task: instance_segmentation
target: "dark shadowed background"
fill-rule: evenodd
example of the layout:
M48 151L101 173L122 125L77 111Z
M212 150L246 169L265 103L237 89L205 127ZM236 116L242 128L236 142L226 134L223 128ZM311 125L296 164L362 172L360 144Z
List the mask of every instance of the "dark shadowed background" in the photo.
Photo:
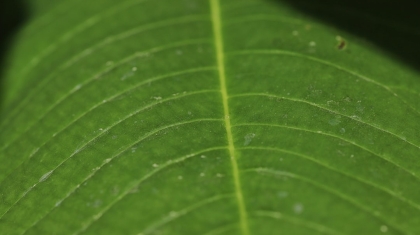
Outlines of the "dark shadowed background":
M393 56L417 69L420 69L420 1L414 0L311 0L272 0L279 2L279 1L286 2L295 8L313 17L321 20L342 30L344 30L367 40L379 47Z
M3 103L4 89L5 89L3 81L4 74L5 68L8 64L7 55L12 44L15 35L18 30L23 24L28 17L28 13L26 9L25 4L20 0L4 0L0 2L0 112L2 109Z

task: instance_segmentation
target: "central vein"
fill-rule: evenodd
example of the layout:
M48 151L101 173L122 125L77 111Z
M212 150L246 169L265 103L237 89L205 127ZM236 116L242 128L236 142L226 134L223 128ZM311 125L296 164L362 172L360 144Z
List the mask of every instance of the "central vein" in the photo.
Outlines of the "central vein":
M237 160L235 154L235 149L232 136L231 125L229 115L228 95L226 85L223 42L222 38L221 19L220 7L219 0L210 0L211 13L213 25L214 38L216 50L217 64L219 76L221 92L223 104L225 125L228 143L228 148L232 167L232 171L234 180L235 192L238 205L239 214L240 218L240 224L243 235L250 235L248 227L247 218L247 214L242 192Z

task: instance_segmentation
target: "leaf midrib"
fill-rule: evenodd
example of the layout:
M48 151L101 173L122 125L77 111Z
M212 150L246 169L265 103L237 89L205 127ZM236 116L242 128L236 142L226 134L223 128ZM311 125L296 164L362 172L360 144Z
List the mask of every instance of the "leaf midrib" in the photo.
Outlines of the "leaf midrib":
M243 235L250 235L247 219L247 214L246 207L244 202L242 190L239 173L239 169L237 161L235 154L235 147L234 145L231 127L227 88L226 87L226 78L224 57L223 34L222 34L220 5L219 0L210 0L211 19L213 28L214 40L216 55L218 74L220 84L220 88L223 106L225 126L228 143L228 147L232 169L232 173L234 182L235 192L239 214L240 223L241 231Z

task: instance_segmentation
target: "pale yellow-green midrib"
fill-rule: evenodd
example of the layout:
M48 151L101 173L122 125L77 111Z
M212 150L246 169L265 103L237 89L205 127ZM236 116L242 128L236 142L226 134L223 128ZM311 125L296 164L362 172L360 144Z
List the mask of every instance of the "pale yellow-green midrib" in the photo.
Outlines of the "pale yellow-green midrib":
M239 214L240 218L240 224L241 230L243 235L250 235L247 219L247 213L243 197L238 167L233 140L229 115L228 95L226 85L226 80L224 62L224 53L222 36L220 7L219 0L210 0L211 15L212 19L214 38L216 50L217 65L219 74L220 86L223 104L225 125L228 143L228 148L231 162L235 188L235 192L238 205Z

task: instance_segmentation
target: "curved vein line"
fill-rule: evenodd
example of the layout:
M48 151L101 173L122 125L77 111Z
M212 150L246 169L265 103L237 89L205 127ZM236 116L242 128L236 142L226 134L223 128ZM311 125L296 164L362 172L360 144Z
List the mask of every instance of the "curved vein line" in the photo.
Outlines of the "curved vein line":
M393 191L385 187L379 185L373 182L368 181L362 178L357 177L352 175L345 172L343 172L338 169L334 168L323 162L317 159L304 154L279 148L271 147L261 147L255 146L257 147L245 147L239 148L237 149L252 150L258 150L275 151L289 154L294 155L299 157L310 161L316 164L326 168L333 171L337 173L353 179L363 184L368 185L386 193L395 198L403 202L420 211L420 205L419 205L404 197L402 197L397 194Z
M166 27L179 24L196 22L200 20L205 21L209 20L204 15L200 15L193 16L181 17L152 23L144 26L144 25L124 32L115 36L111 36L98 43L98 44L88 48L77 54L50 73L50 75L44 79L33 89L31 91L10 113L7 119L2 120L2 125L0 125L0 129L1 129L12 120L18 114L20 110L24 108L34 95L47 85L54 76L54 75L70 66L79 61L86 56L91 55L94 50L102 47L114 42L127 38L136 34L162 27Z
M73 88L68 92L49 107L37 120L18 136L14 139L10 141L5 145L4 144L0 151L4 151L31 129L35 124L41 120L50 112L56 108L60 104L72 95L78 92L89 84L99 79L103 76L107 74L117 68L130 62L135 59L139 58L146 55L163 51L167 49L175 48L179 46L184 46L191 45L208 42L208 39L198 39L196 40L190 40L179 42L173 43L166 45L135 53L129 56L124 58L118 62L94 75L82 82L76 87L77 89ZM202 67L205 68L212 68L210 67ZM215 69L217 67L211 67ZM187 69L183 71L188 71ZM177 72L182 72L181 70Z
M223 199L232 197L236 196L233 194L228 194L224 195L220 195L209 198L188 207L177 212L176 216L171 215L171 214L153 223L137 235L145 235L153 233L155 231L166 224L171 222L176 219L189 213L199 208L220 200Z
M30 38L45 29L54 23L52 19L52 18L56 18L54 14L58 14L56 12L61 10L65 7L68 8L68 5L69 1L62 1L62 2L52 7L47 11L43 12L35 17L32 17L31 22L28 24L22 26L21 36L25 38ZM75 0L71 3L77 2L79 0Z
M34 151L31 154L28 158L22 162L9 174L2 180L0 184L13 174L13 171L14 171L23 165L26 161L34 156L39 150L41 148L51 141L53 139L59 134L84 116L104 103L103 102L98 105L93 107L85 113L81 115L76 119L71 122L66 126L58 132L57 132L55 136L44 143ZM159 102L151 103L153 104L141 108L137 114L155 105L169 101L174 100L188 96L193 95L200 94L204 93L219 92L218 90L202 90L198 91L195 91L169 98L160 100ZM109 129L105 129L98 135L93 138L97 138L99 137ZM131 89L121 94L119 95L122 95L127 92L131 91ZM137 86L133 88L132 89L135 89L139 87ZM117 95L114 99L118 97ZM125 119L124 120L120 120L120 121L124 121ZM111 101L112 99L108 100Z
M124 118L103 130L100 134L94 137L72 153L69 157L65 159L56 167L50 171L49 176L51 176L55 171L57 169L67 161L79 153L84 149L91 143L106 133L111 129L121 123L125 120L141 111L163 102L158 102L151 105L142 108L128 115ZM0 216L1 220L10 210L12 208L29 193L40 183L45 182L43 181L38 181L32 186L14 203ZM195 122L204 121L220 121L223 119L199 119L195 120L177 123L167 126L165 126L165 128L169 128L173 126L181 125ZM171 98L174 99L179 97L174 97L176 98ZM162 129L158 129L159 131ZM156 133L156 130L155 132L152 133Z
M406 172L417 180L420 180L420 178L413 172L412 172L408 169L392 161L391 161L383 156L376 153L356 143L341 137L332 134L305 129L296 127L281 125L274 124L258 123L245 123L241 124L237 124L232 127L243 126L268 126L272 127L285 128L294 130L303 131L316 134L323 135L339 139L348 143L365 151L366 151L390 164L395 166L400 169Z
M224 56L224 50L222 30L222 22L220 4L219 0L209 0L210 5L211 17L213 29L214 43L215 47L216 61L218 69L218 74L222 99L226 134L227 135L228 147L229 152L233 178L238 208L241 230L243 235L250 235L249 228L247 220L247 215L245 203L243 197L239 172L239 168L235 154L235 149L231 127L229 107L228 100L228 94L226 84L226 78Z
M414 90L408 89L407 87L395 86L388 86L392 89L401 90L409 92L414 94L418 96L420 96L420 93Z
M284 176L296 179L305 182L325 191L330 193L330 194L342 199L342 200L354 205L363 211L380 220L386 222L386 224L391 226L395 229L405 234L409 233L402 229L396 224L387 220L387 219L381 216L370 208L358 202L351 197L347 196L347 195L333 189L313 180L300 175L295 174L290 172L274 170L266 168L255 168L251 169L243 170L246 171L259 173L263 175L277 175Z
M199 152L195 155L190 154L178 159L168 161L164 164L150 172L135 182L131 185L127 187L127 190L122 193L102 210L100 212L93 216L91 220L86 222L84 226L79 230L74 233L74 235L79 234L82 232L86 231L91 225L97 221L117 203L120 201L143 182L162 170L172 165L177 163L182 162L201 153L207 151L205 150ZM218 147L214 148L210 148L213 150L218 149L226 149L226 147ZM130 146L130 147L134 145L135 143ZM217 121L221 121L223 120L219 120Z
M41 61L47 56L57 50L58 45L62 44L68 41L86 29L91 27L98 23L104 17L108 17L108 14L112 15L133 5L134 5L150 1L151 0L135 0L133 1L126 1L121 4L117 4L117 6L114 6L104 13L103 12L99 13L92 17L86 20L72 29L63 34L58 40L57 42L50 44L47 48L43 50L31 59L30 58L29 62L22 70L19 76L20 78L25 77L27 73L36 67L39 63Z
M383 84L360 74L349 69L335 64L325 60L310 56L290 51L280 50L242 50L240 51L232 52L227 54L234 55L254 54L271 55L284 55L296 57L305 59L323 64L337 69L341 71L345 72L361 79L365 81L376 85L384 89L400 100L416 113L420 115L420 111L415 108L402 98L397 95L390 87Z
M55 19L54 14L51 14L51 12L56 12L56 11L64 8L68 8L68 3L72 1L63 1L63 2L57 5L52 8L47 12L45 12L42 14L33 19L33 20L29 26L24 29L25 31L22 32L24 37L30 37L37 34L37 33L41 31L40 27L44 28L45 26L46 25L50 25L51 24L53 20L52 21L53 16L55 21ZM36 26L39 24L43 24L45 25L44 26ZM78 0L75 0L71 3L77 2ZM109 6L111 7L115 7L119 6L116 3L117 6ZM78 1L80 2L82 2L82 1Z
M106 38L102 41L98 43L98 44L84 50L80 53L69 60L63 65L64 69L72 65L77 62L82 58L89 55L97 49L112 43L118 41L122 40L143 32L156 29L161 28L172 26L180 24L191 23L199 21L208 21L207 15L194 15L190 16L186 16L170 19L152 23L145 26L141 26L124 32L114 36L110 36Z
M146 174L147 178L141 178L144 179L128 191L129 192L139 185L142 182L153 175L170 166L184 161L188 159L207 152L218 150L226 149L227 147L223 146L218 147L214 147L205 149L188 154L178 158L168 160L165 164L163 164L154 170ZM81 185L83 185L91 179L98 171L102 169L102 167L109 163L129 149L136 144L140 142L145 139L141 139L132 144L115 155L108 159L104 160L100 166L95 168L93 172L83 179L83 181L77 185L73 189L69 191L65 197L58 201L58 206L65 201L71 196L79 189ZM54 211L58 207L53 207L37 221L35 222L28 228L22 233L22 235L38 224Z
M284 220L291 223L304 227L311 229L324 234L335 235L344 235L344 234L333 229L325 226L321 224L313 222L307 220L303 220L297 217L286 215L276 211L272 211L260 210L259 211L255 211L254 215L260 217L266 217L275 219L280 220Z
M420 147L409 141L401 137L400 136L389 131L375 126L371 124L352 117L335 111L324 107L314 103L304 100L298 99L279 96L266 93L242 93L244 94L231 95L230 98L235 97L257 96L264 96L269 97L278 98L295 102L301 103L305 103L312 106L328 112L331 113L345 117L365 125L369 126L374 129L387 133L395 137L400 140L420 149Z

